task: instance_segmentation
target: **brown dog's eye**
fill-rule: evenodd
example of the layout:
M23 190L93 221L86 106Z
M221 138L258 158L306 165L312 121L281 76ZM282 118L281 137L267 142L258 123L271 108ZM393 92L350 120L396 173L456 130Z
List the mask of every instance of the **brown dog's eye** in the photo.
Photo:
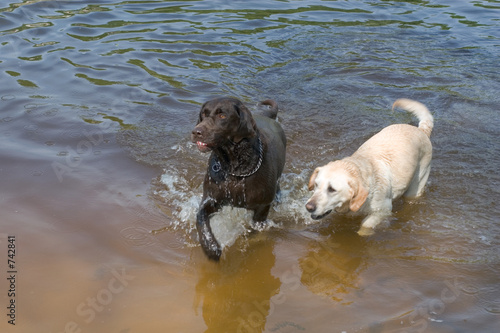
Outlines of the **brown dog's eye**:
M225 114L221 113L219 113L218 116L220 119L226 119L227 116Z

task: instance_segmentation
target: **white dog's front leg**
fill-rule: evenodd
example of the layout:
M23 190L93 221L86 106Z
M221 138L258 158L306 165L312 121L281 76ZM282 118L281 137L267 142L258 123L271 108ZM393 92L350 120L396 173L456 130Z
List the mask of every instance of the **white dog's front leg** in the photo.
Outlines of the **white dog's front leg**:
M383 220L386 215L377 214L373 214L368 216L362 221L361 227L358 231L359 236L369 236L373 234L374 234L374 230L377 225Z
M379 209L371 214L364 218L362 222L361 227L358 231L358 234L362 236L368 236L373 234L375 229L377 225L381 223L383 220L391 215L392 207L392 201L387 199L386 198L381 206L384 208Z

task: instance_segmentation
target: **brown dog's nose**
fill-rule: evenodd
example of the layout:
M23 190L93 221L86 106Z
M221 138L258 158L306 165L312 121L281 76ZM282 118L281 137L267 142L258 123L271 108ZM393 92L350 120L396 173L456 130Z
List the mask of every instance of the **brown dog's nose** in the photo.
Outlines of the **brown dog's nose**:
M203 132L201 128L199 127L195 127L192 132L192 135L197 137L201 137L203 136Z
M306 207L307 211L311 213L315 211L316 209L316 205L312 202L307 202Z

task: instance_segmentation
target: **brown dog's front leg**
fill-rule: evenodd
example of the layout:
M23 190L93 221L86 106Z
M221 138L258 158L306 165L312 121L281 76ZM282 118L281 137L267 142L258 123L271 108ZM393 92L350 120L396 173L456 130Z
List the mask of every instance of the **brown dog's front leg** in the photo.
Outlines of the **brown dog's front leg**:
M210 224L210 215L217 211L219 207L216 204L213 200L207 199L209 200L204 200L200 206L200 209L197 215L197 229L201 246L203 250L210 260L211 259L217 261L219 260L222 253L222 250L220 245L215 238L212 232Z
M266 206L261 206L254 210L253 220L254 224L254 227L258 229L258 230L262 230L266 225L266 222L269 211L271 207L271 205L264 205Z

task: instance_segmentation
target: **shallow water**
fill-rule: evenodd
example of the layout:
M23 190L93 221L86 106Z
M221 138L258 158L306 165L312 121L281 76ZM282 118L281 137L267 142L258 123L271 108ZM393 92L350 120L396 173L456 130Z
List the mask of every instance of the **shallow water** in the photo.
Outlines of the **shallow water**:
M500 321L500 264L499 117L500 1L172 1L31 1L1 3L0 8L0 160L1 188L0 267L3 277L15 275L14 286L5 277L0 280L1 332L497 332ZM258 101L271 97L280 103L279 120L288 136L287 163L281 182L282 196L270 214L270 228L257 233L249 230L250 215L246 211L227 209L214 219L225 249L221 263L208 262L197 243L193 222L201 196L201 184L208 156L198 152L188 139L202 102L220 95L236 96L256 111ZM356 234L360 221L331 216L320 222L311 221L305 209L307 179L315 167L350 154L364 141L389 123L415 123L409 114L389 110L394 100L403 96L426 103L435 117L433 165L425 196L412 202L396 202L393 216L372 237L362 238ZM9 324L10 302L15 301L15 325ZM9 258L8 245L15 246L15 256ZM16 296L8 295L12 286Z

